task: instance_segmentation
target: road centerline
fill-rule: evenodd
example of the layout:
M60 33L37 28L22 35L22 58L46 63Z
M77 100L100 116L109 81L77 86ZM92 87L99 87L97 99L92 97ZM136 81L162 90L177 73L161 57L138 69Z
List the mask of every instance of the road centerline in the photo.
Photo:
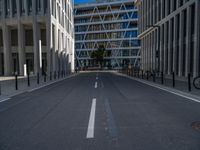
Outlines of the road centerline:
M90 115L89 120L88 126L87 133L86 137L87 139L94 138L94 134L95 120L96 105L96 98L93 98L92 103Z
M96 89L98 86L98 82L95 82L95 84L94 88Z

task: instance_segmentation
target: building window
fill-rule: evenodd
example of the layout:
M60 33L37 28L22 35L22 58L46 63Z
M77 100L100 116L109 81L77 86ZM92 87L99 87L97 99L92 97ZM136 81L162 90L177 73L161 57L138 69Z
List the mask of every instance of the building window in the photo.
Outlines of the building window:
M28 46L33 46L33 30L29 29L28 29L26 30L25 31L25 45Z
M10 15L10 0L6 0L4 1L5 7L6 12L5 12L7 17L8 16Z
M13 46L17 46L18 44L18 34L17 29L13 29L15 30L11 30L11 45Z
M41 12L41 7L42 9L41 4L41 0L36 0L36 7L37 13Z
M0 47L4 46L3 45L3 39L2 30L0 28Z
M47 13L48 5L48 4L47 0L43 0L44 2L44 12Z
M32 12L32 0L28 0L28 11L30 15Z
M24 14L25 13L25 9L24 0L20 0L20 14Z
M2 16L3 8L3 0L0 0L0 16Z
M16 15L17 13L17 11L16 0L12 0L12 3L13 15Z

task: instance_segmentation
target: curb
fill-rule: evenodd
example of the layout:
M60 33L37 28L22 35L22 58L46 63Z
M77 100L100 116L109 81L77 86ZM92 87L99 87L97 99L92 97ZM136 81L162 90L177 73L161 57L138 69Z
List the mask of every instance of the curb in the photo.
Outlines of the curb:
M138 82L142 83L155 88L159 89L172 94L185 98L195 102L200 103L200 96L195 96L197 95L187 93L179 90L175 89L162 85L154 83L140 79L128 76L120 73L115 73L118 75L128 78L132 80L134 80Z

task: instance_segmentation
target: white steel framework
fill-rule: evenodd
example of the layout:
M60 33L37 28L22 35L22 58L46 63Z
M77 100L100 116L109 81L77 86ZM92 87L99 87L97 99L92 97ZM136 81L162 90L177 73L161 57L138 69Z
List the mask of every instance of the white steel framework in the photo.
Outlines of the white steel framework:
M137 36L138 26L137 9L135 5L134 1L126 0L124 1L118 0L111 2L96 2L84 4L85 3L75 5L75 35L76 39L75 44L76 58L77 66L82 67L88 67L92 65L91 52L98 49L99 45L104 45L105 49L111 54L106 59L105 67L109 67L116 68L126 67L128 64L132 64L133 67L139 67L140 61L140 42Z

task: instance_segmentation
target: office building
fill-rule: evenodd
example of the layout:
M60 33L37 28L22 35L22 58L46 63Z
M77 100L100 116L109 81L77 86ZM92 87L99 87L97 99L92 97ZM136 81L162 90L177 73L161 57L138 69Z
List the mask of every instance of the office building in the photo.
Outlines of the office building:
M74 71L74 43L73 6L73 2L70 0L0 0L0 75L12 75L17 72L20 75L24 75L28 71L33 74L45 72L49 74L54 72L69 71Z
M91 57L91 53L96 50L97 50L99 46L104 46L106 53L104 63L104 67L109 68L118 68L127 67L130 63L134 67L139 67L140 61L140 42L138 39L138 11L133 0L126 0L104 1L99 1L86 3L82 3L75 5L75 40L76 62L77 66L82 67L87 67L94 66L93 60Z
M200 46L199 48L200 40L200 0L138 0L137 3L139 15L139 37L141 40L141 52L142 60L141 62L143 71L157 71L162 72L167 75L171 75L173 71L178 77L187 77L189 72L193 77L200 75Z

